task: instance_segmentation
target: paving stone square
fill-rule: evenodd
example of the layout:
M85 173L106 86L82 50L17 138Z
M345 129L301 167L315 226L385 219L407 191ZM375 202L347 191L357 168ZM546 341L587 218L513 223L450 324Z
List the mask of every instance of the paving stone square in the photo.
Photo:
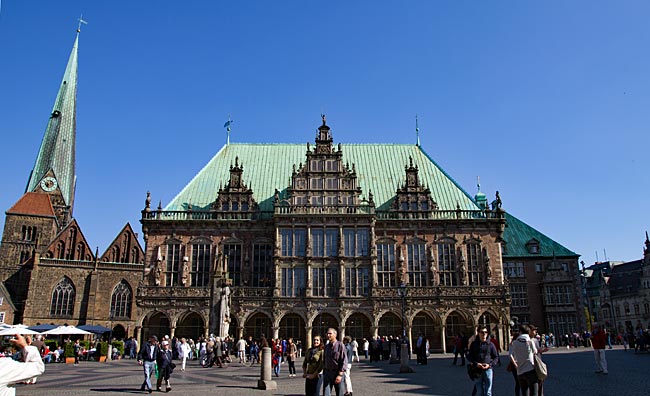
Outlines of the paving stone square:
M594 374L593 350L584 348L567 350L562 348L553 349L543 356L549 367L549 377L544 385L545 396L575 395L602 396L622 396L645 395L650 387L650 376L647 368L650 361L650 354L634 354L619 347L607 352L609 375ZM370 363L363 362L354 364L352 370L354 396L413 395L438 395L442 396L471 395L472 383L468 378L464 367L452 365L453 356L448 355L433 355L425 366L412 364L415 374L399 374L399 365L386 362ZM17 396L73 395L99 395L103 396L137 394L145 394L139 390L143 379L142 370L134 360L121 360L108 363L83 362L79 365L47 364L45 373L34 385L17 385ZM213 395L217 396L266 395L304 395L302 377L289 378L286 365L282 366L280 377L273 379L277 381L277 390L265 391L255 389L261 372L259 366L246 367L234 362L226 368L201 368L196 361L188 362L186 371L181 373L179 364L172 377L172 390L169 395ZM514 395L514 384L512 375L506 371L505 364L495 369L493 395ZM502 361L507 363L507 356L502 354ZM301 360L296 365L300 374Z

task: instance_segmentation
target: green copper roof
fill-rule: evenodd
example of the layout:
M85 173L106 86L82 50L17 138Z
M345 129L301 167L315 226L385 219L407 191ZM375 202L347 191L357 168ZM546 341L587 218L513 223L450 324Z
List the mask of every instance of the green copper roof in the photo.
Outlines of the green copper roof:
M579 255L556 242L540 232L526 224L517 218L510 214L506 213L506 217L507 225L503 237L506 242L506 252L505 257L551 257L554 255L558 257L575 256ZM530 253L527 247L527 243L534 239L539 242L539 253Z
M230 144L223 147L172 201L166 206L165 210L185 210L190 203L194 209L207 208L217 198L219 187L228 182L230 166L234 164L237 156L244 169L242 180L253 190L255 199L263 211L273 210L272 202L275 188L282 192L290 185L293 165L305 164L307 148L305 144ZM405 183L406 176L405 168L409 163L409 157L413 158L413 164L418 166L420 182L431 190L432 198L442 210L453 210L459 205L462 210L479 210L471 197L452 179L417 145L391 144L342 144L343 163L354 164L363 198L367 198L370 189L378 210L386 210L397 189Z
M67 205L71 205L74 199L75 171L76 108L78 34L77 34L68 62L50 117L32 173L28 184L27 191L34 191L45 174L51 169L54 173L63 196Z

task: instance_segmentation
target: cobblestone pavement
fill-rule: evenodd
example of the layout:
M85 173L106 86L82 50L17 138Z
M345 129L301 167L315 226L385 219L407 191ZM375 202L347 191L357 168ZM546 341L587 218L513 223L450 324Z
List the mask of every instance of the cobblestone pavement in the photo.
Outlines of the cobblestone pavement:
M558 348L546 353L544 359L548 365L550 375L544 385L546 396L578 395L599 396L632 396L646 394L650 388L649 354L636 355L630 351L624 352L622 348L606 351L610 375L594 374L593 351L583 348L569 350ZM354 363L352 375L355 396L371 395L376 396L401 394L412 395L471 395L472 385L463 367L451 365L452 358L447 355L433 355L426 366L417 365L412 360L412 366L416 372L411 374L399 374L399 364L377 363ZM143 379L141 367L133 360L121 360L108 363L82 362L79 366L60 364L48 364L44 375L39 378L37 384L17 386L17 396L74 395L116 395L143 394L139 389ZM172 377L173 395L204 395L227 396L258 395L303 395L303 381L302 377L289 378L287 367L283 364L280 378L274 378L277 382L277 390L265 391L255 389L261 372L259 366L245 367L233 362L228 368L202 368L194 361L189 363L186 372L180 372L180 364ZM504 365L495 369L493 392L494 396L514 394L514 382L511 374L506 371ZM502 356L503 362L507 361L507 356ZM297 365L300 374L300 361ZM152 395L161 394L155 391Z

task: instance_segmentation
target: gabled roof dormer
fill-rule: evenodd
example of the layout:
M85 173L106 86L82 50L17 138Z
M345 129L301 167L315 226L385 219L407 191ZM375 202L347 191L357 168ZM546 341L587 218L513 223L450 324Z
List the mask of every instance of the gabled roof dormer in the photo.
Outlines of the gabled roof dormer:
M239 157L235 157L235 164L230 166L230 173L228 182L219 190L217 198L212 204L212 209L217 212L228 212L245 213L250 214L259 210L257 203L253 198L253 190L246 185L243 180L243 173L244 169L243 164L239 164Z
M409 164L405 166L405 180L401 188L397 189L395 198L391 210L399 212L403 215L408 215L410 218L414 213L423 214L415 217L427 217L430 212L438 209L437 203L431 199L431 190L420 183L418 165L414 166L412 157L409 156Z
M133 230L129 223L127 223L112 242L101 257L100 261L106 262L139 264L144 263L144 252L137 238L137 234Z

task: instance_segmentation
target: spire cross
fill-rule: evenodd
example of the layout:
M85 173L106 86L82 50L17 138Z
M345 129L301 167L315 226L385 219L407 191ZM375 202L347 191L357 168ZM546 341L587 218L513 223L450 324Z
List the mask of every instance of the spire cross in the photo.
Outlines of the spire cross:
M88 24L88 22L84 20L83 19L83 15L82 13L78 19L79 22L77 31L79 34L81 27L81 25L84 24Z

